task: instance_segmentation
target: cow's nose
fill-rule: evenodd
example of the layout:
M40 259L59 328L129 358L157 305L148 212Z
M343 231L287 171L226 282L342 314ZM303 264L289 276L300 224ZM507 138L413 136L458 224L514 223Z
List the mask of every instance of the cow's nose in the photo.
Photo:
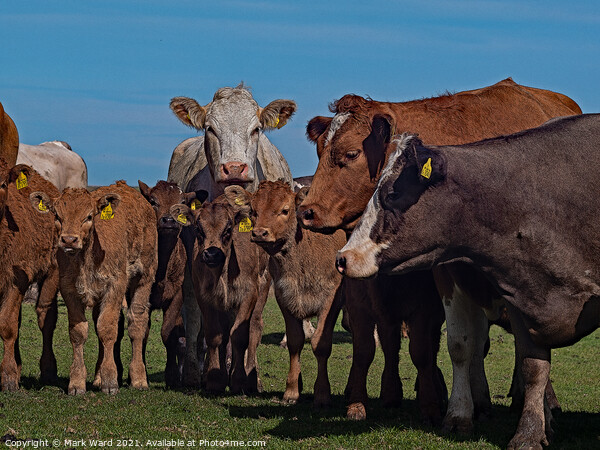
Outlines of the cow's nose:
M224 175L229 178L246 177L248 170L248 166L244 163L236 161L232 161L222 165L222 170Z
M164 215L166 216L162 216L159 220L159 225L164 226L171 226L176 224L175 220L170 215L168 216Z
M252 231L252 237L255 238L264 238L268 236L268 229L264 228L254 228Z
M308 221L312 221L314 218L314 213L313 209L309 208L301 212L301 218L304 220Z
M61 235L61 242L63 245L72 246L76 244L78 240L78 236L68 235Z
M336 257L336 262L335 264L338 271L342 274L344 274L346 267L346 259L344 256L338 255Z

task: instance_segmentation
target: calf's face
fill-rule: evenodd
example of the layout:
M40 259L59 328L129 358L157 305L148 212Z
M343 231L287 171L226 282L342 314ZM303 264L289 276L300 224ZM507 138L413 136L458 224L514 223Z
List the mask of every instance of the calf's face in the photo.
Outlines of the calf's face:
M96 200L86 189L78 188L68 188L55 200L50 199L46 193L40 192L33 192L30 196L32 207L40 213L53 213L55 217L55 223L59 236L58 248L68 255L76 254L86 247L90 240L94 226L94 220L111 220L120 202L120 196L115 193L105 195Z

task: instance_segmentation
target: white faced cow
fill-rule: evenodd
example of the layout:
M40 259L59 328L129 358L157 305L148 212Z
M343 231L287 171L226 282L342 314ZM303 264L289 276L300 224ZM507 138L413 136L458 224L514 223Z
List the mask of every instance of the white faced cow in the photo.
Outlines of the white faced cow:
M252 193L256 190L260 181L264 179L274 181L282 179L292 185L292 177L287 162L279 151L265 136L264 131L278 129L285 125L296 110L296 102L289 100L274 100L262 109L247 88L241 85L235 88L225 87L217 90L211 102L205 106L201 106L193 99L185 97L173 98L170 105L173 112L184 124L205 132L203 136L188 139L179 144L173 153L169 168L168 181L177 183L185 192L204 190L209 193L208 200L212 201L224 192L224 188L229 185L240 185ZM197 351L197 339L201 326L200 312L196 301L191 294L190 278L186 271L185 284L184 313L186 325L186 359L182 383L189 385L199 385L199 369ZM259 300L253 316L253 326L260 326L263 306L267 296ZM190 256L194 240L183 238ZM259 344L251 342L250 346ZM270 283L270 278L264 281Z

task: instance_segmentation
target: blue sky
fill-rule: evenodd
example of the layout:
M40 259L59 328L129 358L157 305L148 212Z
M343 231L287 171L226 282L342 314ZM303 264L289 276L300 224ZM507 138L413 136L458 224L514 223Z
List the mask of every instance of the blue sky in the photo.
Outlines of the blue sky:
M198 134L179 122L167 107L173 96L188 96L208 104L217 88L245 81L262 107L278 97L296 100L298 112L286 126L268 134L289 162L294 176L313 174L317 163L315 148L305 137L306 122L316 115L328 115L327 104L347 93L368 95L377 100L403 101L486 86L510 76L518 83L565 93L578 102L584 112L600 112L600 1L472 1L448 0L426 1L222 1L88 0L84 1L2 0L0 7L0 101L16 123L23 143L35 144L54 139L67 141L87 161L90 184L108 184L120 178L135 186L139 178L151 185L166 176L172 149L185 138Z

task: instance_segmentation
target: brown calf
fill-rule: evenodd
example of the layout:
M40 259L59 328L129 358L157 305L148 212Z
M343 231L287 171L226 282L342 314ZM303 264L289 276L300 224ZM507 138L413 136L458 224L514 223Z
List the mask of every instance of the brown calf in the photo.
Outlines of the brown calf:
M305 339L303 320L318 315L318 326L311 339L312 348L318 363L318 372L314 387L314 406L324 406L330 404L331 396L326 364L331 353L334 326L342 305L341 284L342 279L331 262L337 252L345 243L345 234L341 231L331 235L318 234L299 227L295 213L296 204L300 202L307 190L295 194L288 184L283 182L262 181L256 193L252 194L238 186L226 187L225 194L232 207L250 212L253 226L251 239L270 255L269 270L274 281L275 295L286 324L287 346L290 356L290 366L283 400L296 403L303 388L300 367L300 355Z
M185 204L197 197L194 192L184 194L176 184L160 180L153 188L149 188L144 182L138 181L140 191L153 208L156 215L158 238L158 266L155 279L150 296L150 315L153 310L162 309L163 313L163 321L161 331L162 340L167 352L167 358L165 370L165 382L167 387L176 387L180 385L185 355L185 332L181 314L183 303L183 284L186 259L185 248L180 238L181 224L172 217L170 211L171 206L178 204Z
M117 393L119 376L118 370L119 326L123 298L128 302L128 331L132 344L132 359L129 368L129 377L134 388L148 388L143 356L143 347L148 327L149 297L157 266L157 235L154 212L146 200L134 189L120 181L113 185L99 188L91 193L84 189L66 188L58 198L53 200L44 192L35 192L30 195L32 205L37 209L40 202L45 206L44 214L50 212L56 219L59 237L57 258L60 276L60 289L67 307L69 323L69 332L74 354L70 371L69 394L80 394L86 392L86 370L83 358L83 347L88 335L88 324L85 314L86 307L93 307L93 317L99 341L99 357L94 384L100 386L104 393Z
M186 242L193 242L193 250L188 250L188 259L191 267L195 294L202 314L205 339L208 347L206 363L204 367L206 391L220 393L229 385L232 393L258 391L258 376L255 351L260 335L251 337L251 333L262 333L261 327L251 327L250 323L259 298L265 299L270 282L264 279L268 256L250 241L251 232L239 224L239 217L224 197L220 196L212 202L205 203L201 208L193 210L185 205L176 205L171 208L171 215L186 228L184 232L193 234L193 241L186 238ZM231 374L227 373L226 363L227 345L230 338L232 351ZM248 349L246 364L244 356Z
M5 111L1 103L0 104L0 157L11 167L16 164L19 146L19 137L17 129L12 119Z
M56 362L52 349L52 337L57 318L56 297L58 282L55 254L56 242L56 232L52 218L40 215L31 210L29 196L32 189L44 189L53 195L58 195L57 189L27 165L19 165L11 168L0 158L0 259L4 267L0 273L0 336L4 343L4 354L0 368L1 386L3 391L17 390L20 378L21 362L18 340L21 304L23 296L31 283L38 282L42 286L37 306L38 324L43 334L43 350L40 362L41 376L43 380L56 379Z

